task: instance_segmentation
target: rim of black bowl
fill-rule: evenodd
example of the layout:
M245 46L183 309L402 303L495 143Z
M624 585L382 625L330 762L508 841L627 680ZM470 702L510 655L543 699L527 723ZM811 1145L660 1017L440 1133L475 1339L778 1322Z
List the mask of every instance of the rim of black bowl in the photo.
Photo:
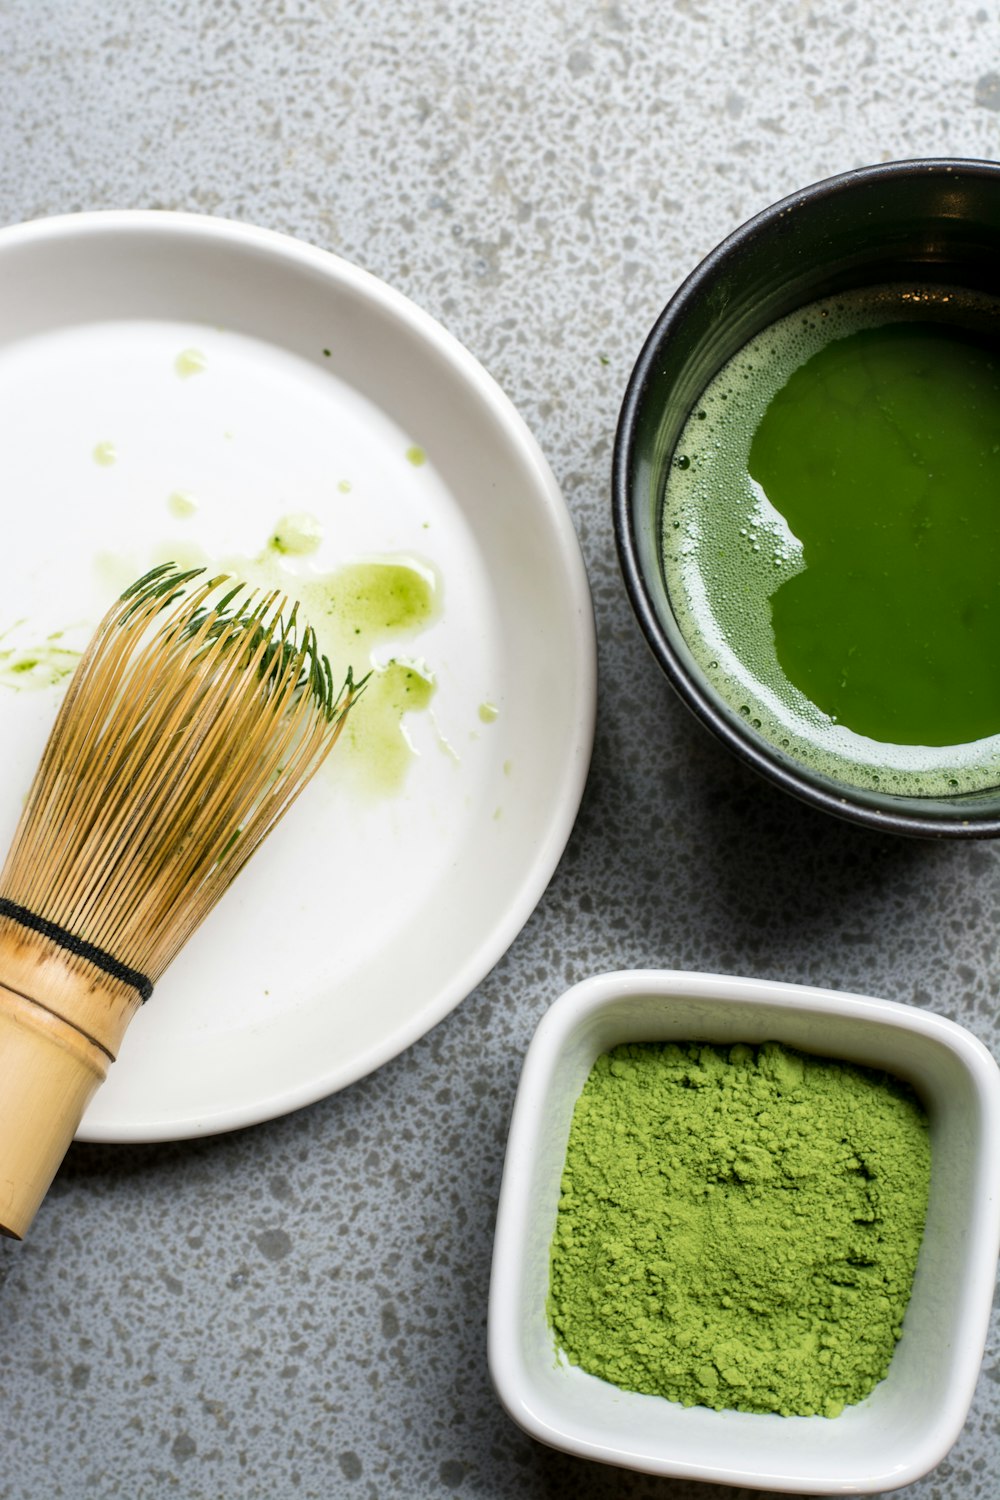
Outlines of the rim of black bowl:
M956 797L953 815L934 817L917 810L922 799L884 794L876 805L863 799L863 790L828 779L823 783L767 752L762 743L741 733L739 727L683 665L654 608L640 566L630 500L629 475L643 390L660 349L687 305L715 275L718 264L770 230L776 220L793 206L834 196L857 185L910 174L955 174L1000 179L1000 162L987 159L943 158L904 159L853 169L816 182L787 195L752 216L713 248L677 287L648 334L627 383L617 425L612 462L612 514L619 564L631 605L649 645L672 686L695 716L742 760L766 779L796 798L840 818L870 828L914 837L986 839L1000 835L1000 812L978 818L971 802L965 809Z

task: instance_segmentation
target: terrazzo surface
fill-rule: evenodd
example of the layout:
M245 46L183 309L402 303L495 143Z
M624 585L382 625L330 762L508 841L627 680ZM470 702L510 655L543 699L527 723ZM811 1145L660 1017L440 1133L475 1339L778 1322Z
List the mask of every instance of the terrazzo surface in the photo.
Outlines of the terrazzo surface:
M7 1500L77 1497L442 1497L722 1500L738 1491L651 1478L572 1459L533 1443L502 1412L489 1383L484 1347L492 1233L508 1120L523 1054L539 1018L566 986L596 971L650 965L819 983L927 1007L963 1022L996 1053L1000 847L900 842L827 819L769 789L710 741L664 685L633 621L616 566L609 510L610 451L620 396L645 333L677 283L730 228L792 189L853 166L910 156L1000 156L1000 14L995 6L912 0L674 0L427 0L267 3L263 0L0 0L0 223L88 208L155 207L223 215L279 229L338 252L396 286L448 327L500 382L540 441L568 500L589 571L599 636L600 705L592 770L575 831L547 893L506 956L445 1022L375 1074L307 1110L232 1135L169 1146L74 1146L26 1243L0 1242L0 1396L5 1434L0 1493ZM995 1500L1000 1491L1000 1357L994 1328L967 1426L945 1462L906 1491L911 1500Z

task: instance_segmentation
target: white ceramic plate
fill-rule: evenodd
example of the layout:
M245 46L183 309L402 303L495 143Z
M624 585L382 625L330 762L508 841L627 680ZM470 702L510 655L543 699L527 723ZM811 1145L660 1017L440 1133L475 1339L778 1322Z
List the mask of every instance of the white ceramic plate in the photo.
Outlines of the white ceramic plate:
M431 707L402 720L410 746L400 787L359 793L356 776L337 777L334 756L173 965L137 1018L79 1133L85 1140L166 1140L250 1124L313 1101L361 1077L419 1038L471 991L514 940L553 874L578 810L592 746L596 691L593 616L578 542L552 473L520 418L489 376L450 335L398 293L336 257L270 232L194 215L104 212L45 220L0 231L0 489L3 505L0 673L58 631L58 644L81 645L122 584L165 557L250 558L260 554L282 515L305 512L321 521L320 550L279 562L295 579L372 558L413 560L435 578L441 608L420 630L380 643L377 661L397 652L425 666L436 683ZM61 695L59 686L20 691L0 680L0 838L5 848ZM184 515L177 493L196 497L195 513ZM204 368L182 357L196 348Z

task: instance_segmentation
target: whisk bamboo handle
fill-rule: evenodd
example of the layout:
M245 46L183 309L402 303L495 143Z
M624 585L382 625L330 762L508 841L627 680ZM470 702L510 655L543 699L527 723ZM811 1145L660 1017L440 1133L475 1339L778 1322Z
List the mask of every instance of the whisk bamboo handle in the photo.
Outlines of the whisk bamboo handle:
M79 1126L82 1115L116 1055L128 1023L140 1003L136 991L94 971L89 977L71 969L61 954L40 935L17 928L0 933L0 1138L4 1143L0 1183L0 1232L20 1239L25 1234Z
M23 1238L72 1140L91 1097L105 1077L111 1058L100 1046L69 1022L0 984L0 1136L4 1141L3 1165L0 1174L0 1228L8 1236Z

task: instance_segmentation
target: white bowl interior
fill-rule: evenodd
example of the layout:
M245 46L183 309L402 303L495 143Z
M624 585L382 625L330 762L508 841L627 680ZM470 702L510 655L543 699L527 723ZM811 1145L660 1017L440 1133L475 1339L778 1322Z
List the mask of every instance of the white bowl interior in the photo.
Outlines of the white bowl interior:
M498 1228L490 1313L490 1360L497 1391L512 1416L542 1441L596 1458L660 1473L807 1493L872 1493L909 1483L937 1463L954 1441L966 1416L982 1357L997 1257L997 1138L999 1073L985 1049L960 1027L902 1006L803 987L690 975L601 976L570 991L545 1017L529 1052L513 1118ZM660 1040L757 1043L775 1039L802 1050L885 1069L912 1083L928 1111L932 1140L932 1184L926 1229L902 1336L887 1375L868 1398L833 1420L710 1411L618 1389L571 1366L557 1353L546 1313L549 1253L573 1108L596 1057L619 1042Z

